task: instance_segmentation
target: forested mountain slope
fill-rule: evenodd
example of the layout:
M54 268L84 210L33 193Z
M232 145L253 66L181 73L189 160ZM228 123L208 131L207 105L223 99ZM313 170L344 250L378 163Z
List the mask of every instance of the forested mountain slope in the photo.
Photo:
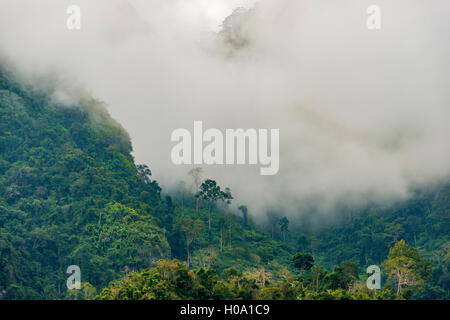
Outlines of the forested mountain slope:
M81 91L74 102L59 103L58 81L51 78L30 82L0 66L0 299L39 299L92 298L100 293L99 299L170 299L175 298L198 299L328 299L448 298L450 289L449 223L450 187L444 184L427 191L420 191L408 201L383 208L373 206L348 216L334 226L313 232L303 220L291 227L282 211L268 219L268 226L253 221L245 206L240 207L241 215L230 212L227 202L232 201L232 190L223 189L207 177L198 189L182 188L170 195L164 195L147 166L134 164L130 139L122 127L110 117L102 104ZM399 256L415 265L409 270L416 280L409 291L395 292L396 278L388 273L389 267ZM365 289L366 269L369 264L383 265L383 290L376 294ZM66 268L77 264L81 270L82 291L66 290Z
M4 298L63 298L66 294L65 281L68 276L65 272L67 267L74 264L80 266L83 279L96 287L104 286L124 272L125 268L138 269L148 267L151 261L170 256L170 249L164 233L152 215L155 210L165 211L165 205L160 200L160 189L156 182L150 180L144 166L137 169L130 154L131 146L130 139L122 127L112 120L100 103L89 98L83 99L75 106L65 106L54 102L52 90L37 89L16 80L12 73L0 68L0 294Z
M79 265L84 290L92 297L110 282L130 272L154 266L160 258L187 260L185 225L192 223L202 225L189 250L192 254L191 267L214 267L221 270L234 264L240 270L260 268L261 263L270 263L267 267L274 270L289 268L294 249L259 232L236 216L217 208L211 211L202 206L197 212L193 195L187 196L194 205L173 203L170 196L161 197L161 189L151 177L151 170L146 165L136 165L130 153L132 149L130 140L123 128L110 117L103 105L86 94L79 95L77 102L69 105L58 103L55 80L51 78L32 82L17 78L17 74L0 67L0 299L53 299L68 298L66 268L71 265ZM219 241L219 233L222 240L220 251L213 248ZM206 226L211 216L212 226L209 231Z
M197 235L189 270L177 261L161 260L157 266L138 273L132 273L116 281L102 291L96 299L309 299L450 299L450 291L449 186L442 185L427 191L418 191L410 200L381 207L374 206L347 216L334 226L313 232L306 227L292 228L287 235L283 235L283 217L272 220L265 228L259 226L269 237L255 231L245 223L245 219L236 216L213 213L214 226L209 233L205 226ZM366 285L366 270L371 264L381 267L381 290L369 290ZM176 211L178 215L199 219L206 224L208 220L208 212L203 210L181 209L178 203ZM172 232L170 237L173 249L182 249L182 238L179 246L174 245L173 237L178 233ZM183 260L187 257L181 251L172 253ZM185 202L184 206L195 206ZM232 232L227 236L229 226ZM269 238L272 233L275 240Z

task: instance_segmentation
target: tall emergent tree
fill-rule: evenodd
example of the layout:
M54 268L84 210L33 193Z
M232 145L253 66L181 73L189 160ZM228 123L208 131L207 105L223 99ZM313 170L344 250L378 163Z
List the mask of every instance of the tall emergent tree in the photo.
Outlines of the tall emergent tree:
M187 268L189 268L190 262L190 246L193 241L200 236L201 233L204 228L204 225L202 221L198 219L182 218L177 221L177 228L184 234L186 243L187 259Z
M426 281L431 280L433 273L431 263L427 260L421 259L420 254L418 249L407 245L405 241L403 240L398 242L390 249L388 257L382 264L383 268L388 272L388 276L395 279L397 283L396 295L400 296L403 286L413 286L422 284Z
M209 214L208 226L209 232L211 229L211 211L214 204L218 201L223 201L227 204L230 204L233 198L231 194L231 190L229 188L225 188L225 192L221 190L220 186L218 186L216 181L209 179L201 183L200 190L196 195L197 198L207 203Z
M196 167L192 169L187 173L193 178L195 189L195 193L197 194L200 190L201 179L202 173L202 168L200 167ZM197 213L199 209L199 198L200 197L196 196L196 209Z
M285 217L283 217L279 222L281 232L283 237L283 241L287 240L286 239L286 236L289 230L288 231L289 224L289 220Z
M274 239L276 227L280 220L280 216L277 212L273 211L269 211L267 214L268 221L271 229L271 238Z
M239 210L241 211L243 215L244 225L247 226L248 224L248 208L244 205L242 205L238 207L238 211Z

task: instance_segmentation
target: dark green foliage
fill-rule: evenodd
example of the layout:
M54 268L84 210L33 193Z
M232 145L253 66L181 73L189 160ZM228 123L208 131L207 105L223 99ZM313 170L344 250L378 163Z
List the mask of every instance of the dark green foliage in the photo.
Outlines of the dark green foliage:
M211 210L213 205L218 201L223 201L229 205L233 198L230 189L226 187L225 191L222 191L220 186L214 180L208 179L200 185L200 190L196 196L202 201L207 203L210 210Z
M350 261L357 264L361 273L368 267L374 264L380 266L389 254L389 250L394 244L402 239L410 246L420 249L423 257L417 265L417 270L427 281L431 281L431 285L440 287L445 293L440 299L447 298L450 291L449 271L450 257L450 235L447 231L448 223L450 185L446 184L425 190L418 191L407 201L398 203L383 207L372 206L360 211L348 215L331 227L312 233L305 230L291 230L291 244L297 246L298 250L313 252L315 260L320 264L330 269L342 261ZM415 298L414 294L409 298Z
M195 191L185 186L161 199L161 189L148 166L135 164L132 156L130 139L121 126L112 120L101 103L82 93L74 105L62 105L53 99L55 83L53 79L42 79L40 89L17 80L8 72L0 67L0 299L90 299L99 291L102 299L395 299L395 284L391 278L384 281L382 290L375 293L365 288L365 268L371 264L381 264L388 256L390 248L402 238L409 246L408 252L399 255L414 260L414 271L421 280L412 286L405 286L400 298L417 299L446 299L450 291L449 186L419 192L408 201L383 208L372 207L346 216L344 220L328 228L312 232L307 219L290 221L275 207L268 215L268 228L259 230L252 221L246 206L239 206L242 217L232 214L227 206L233 198L228 188L223 189L209 178L200 185L200 169L195 176ZM66 268L73 264L80 265L82 274L82 291L66 290ZM167 261L173 258L188 262L187 266L178 261Z
M242 205L238 207L238 211L239 210L241 211L243 216L244 224L246 227L248 224L248 208L244 205Z
M352 262L344 261L338 266L336 266L334 272L330 275L331 287L333 289L343 289L348 290L351 283L359 279L358 266Z
M149 299L201 299L205 300L210 299L251 299L256 297L258 287L254 280L247 279L240 274L231 274L227 273L225 277L220 277L214 269L210 269L206 270L201 268L196 271L189 271L183 264L176 260L171 261L161 260L155 268L145 270L141 273L132 273L117 282L112 283L110 287L103 290L96 299L116 300L114 299L126 300Z
M8 72L0 69L0 281L0 296L9 299L56 299L66 297L65 272L68 265L77 264L82 268L82 282L88 282L99 289L129 270L138 270L149 266L162 257L170 255L170 249L161 228L162 222L154 214L157 207L162 213L166 209L160 199L160 188L156 182L150 180L151 173L147 167L134 165L129 137L121 127L111 119L101 104L89 98L83 98L74 106L61 106L52 99L52 92L37 91L30 86L26 87L14 80Z
M279 222L280 229L283 237L283 241L285 241L286 240L286 236L289 231L288 229L289 225L289 220L285 217L283 217Z
M313 257L310 254L306 253L298 253L294 255L293 260L294 266L299 269L300 269L301 272L310 270L313 266L314 265L314 261Z

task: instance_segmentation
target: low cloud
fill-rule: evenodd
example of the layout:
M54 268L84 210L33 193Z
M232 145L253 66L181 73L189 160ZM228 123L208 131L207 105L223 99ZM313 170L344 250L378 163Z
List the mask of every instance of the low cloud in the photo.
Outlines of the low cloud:
M187 173L192 167L174 166L170 158L172 131L178 128L193 129L194 120L201 120L206 128L247 128L280 129L280 170L276 176L259 176L259 166L204 166L205 177L217 179L221 185L230 186L237 202L246 203L254 215L263 214L267 208L282 208L292 216L314 211L330 214L344 203L347 207L405 199L412 189L444 181L450 177L449 77L448 12L450 2L443 0L422 1L418 0L377 1L382 10L382 30L372 32L366 28L366 8L373 3L364 0L316 1L260 0L256 1L102 0L90 1L40 0L2 0L0 4L0 53L28 73L57 72L76 79L90 90L95 97L107 103L110 112L130 133L137 162L149 164L156 179L169 190L180 180L189 180ZM79 32L66 29L66 8L71 4L80 5L82 12L82 27ZM222 21L238 7L242 7L229 22L232 34L220 33ZM63 87L59 99L67 99Z

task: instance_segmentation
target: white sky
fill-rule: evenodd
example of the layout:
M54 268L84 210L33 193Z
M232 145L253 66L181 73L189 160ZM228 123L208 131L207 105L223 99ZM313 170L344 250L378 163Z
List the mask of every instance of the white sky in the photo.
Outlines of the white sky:
M245 34L251 44L230 60L213 32L236 7L254 5L253 0L0 0L0 56L4 55L24 70L33 73L55 71L72 76L88 88L95 97L105 102L112 115L130 133L137 162L148 164L159 183L168 191L181 180L189 182L188 166L174 166L170 159L172 131L179 128L192 129L193 121L202 120L206 128L230 129L239 128L280 129L280 171L277 176L259 177L259 166L205 166L205 178L217 179L219 185L231 187L236 204L247 204L254 215L263 214L266 208L279 207L290 209L293 215L301 215L314 204L324 211L334 212L335 205L344 202L349 205L370 202L386 203L389 199L403 199L414 188L450 178L450 132L449 55L448 0L376 0L382 11L382 31L370 31L366 29L367 7L374 3L370 0L258 0L258 6L246 17ZM79 3L83 11L82 30L72 33L66 29L67 5Z
M185 23L196 25L200 25L216 32L224 19L232 13L234 9L240 7L251 8L258 0L172 0L170 4L173 9L173 2L178 9L179 20ZM132 5L141 13L148 9L148 1L144 0L131 0Z

